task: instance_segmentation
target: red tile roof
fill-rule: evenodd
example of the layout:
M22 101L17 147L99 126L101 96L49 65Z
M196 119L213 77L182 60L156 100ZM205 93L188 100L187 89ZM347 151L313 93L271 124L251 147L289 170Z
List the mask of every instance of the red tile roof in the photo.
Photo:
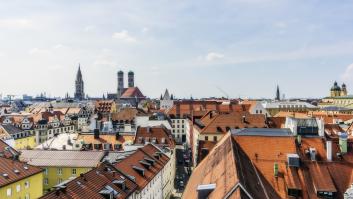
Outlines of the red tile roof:
M266 189L271 198L279 198L266 183L260 186L259 182L262 177L260 173L258 175L254 166L243 151L235 141L231 135L228 132L216 145L210 152L208 156L195 168L191 176L183 194L183 198L188 199L194 199L198 198L197 186L201 185L216 184L216 188L206 197L210 199L227 198L248 198L247 195L243 189L244 189L254 198L264 198Z
M162 170L169 160L168 156L160 152L161 151L154 146L150 144L138 149L137 151L126 158L122 161L113 165L124 173L135 178L135 183L139 186L136 188L140 191ZM154 160L154 162L148 169L140 162L145 160L145 157L149 159ZM144 175L143 175L133 168L134 166L144 170Z
M250 105L239 105L237 101L232 101L228 103L225 103L217 101L197 100L184 100L182 101L175 101L173 107L167 111L167 114L173 117L184 117L189 115L190 116L196 114L200 112L204 113L208 111L216 111L222 113L226 113L244 111L248 111L250 107Z
M138 87L128 87L130 88L126 88L122 94L120 98L145 98L145 97L142 93Z
M133 121L136 116L137 115L139 111L135 108L125 108L116 113L114 113L111 115L112 119L112 121Z
M169 146L167 147L174 148L175 146L175 142L170 131L166 128L163 126L157 126L153 127L139 127L137 130L135 137L134 144L141 144L152 143L158 145Z
M119 199L128 198L136 190L137 186L130 178L118 169L111 165L107 163L103 163L98 167L96 168L65 184L63 187L53 191L41 197L41 199L82 199L91 198L104 199L105 197L98 192L103 191L107 185L112 189L116 191L119 195L113 197ZM125 189L116 182L119 181L125 185Z
M247 112L231 112L233 113L225 114L220 114L213 116L212 116L211 120L207 121L208 124L203 128L201 128L201 134L207 134L212 133L210 134L218 133L223 134L233 128L263 128L267 127L265 116L261 114L251 114ZM205 121L205 118L202 120Z
M291 136L285 136L279 137L272 135L230 135L228 132L217 144L200 164L195 168L184 193L184 198L198 198L197 187L199 185L211 184L215 183L216 187L207 198L222 198L229 193L230 187L235 187L237 183L241 184L253 198L290 198L288 189L298 190L301 191L301 198L317 198L318 191L329 192L333 192L335 198L343 198L343 194L350 186L353 182L353 163L347 160L348 156L353 158L353 152L348 152L342 160L334 158L332 162L327 161L326 156L325 138L313 137L303 137L301 146L296 144L296 138ZM300 158L300 167L288 166L287 154L298 154ZM317 152L317 161L311 161L306 155L305 150L309 147L315 147ZM231 198L243 198L244 191L235 189L230 195ZM278 176L274 176L274 166L276 162L278 166ZM335 152L337 146L333 146L333 151Z
M31 176L39 173L43 171L40 168L25 164L25 163L18 161L16 155L18 152L9 146L4 142L0 139L0 152L4 155L0 156L0 187L3 187L7 185L18 181ZM4 174L6 175L8 176L4 176ZM12 152L9 151L11 150Z

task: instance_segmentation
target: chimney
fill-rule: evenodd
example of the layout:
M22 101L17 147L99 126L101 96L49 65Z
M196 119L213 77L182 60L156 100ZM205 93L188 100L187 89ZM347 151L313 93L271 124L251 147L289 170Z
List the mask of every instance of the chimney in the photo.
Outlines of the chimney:
M326 143L326 147L327 159L328 161L332 161L332 141L327 140Z
M311 161L316 161L316 149L312 147L310 147L309 150L310 157Z
M94 139L99 139L99 135L100 135L99 129L94 129Z

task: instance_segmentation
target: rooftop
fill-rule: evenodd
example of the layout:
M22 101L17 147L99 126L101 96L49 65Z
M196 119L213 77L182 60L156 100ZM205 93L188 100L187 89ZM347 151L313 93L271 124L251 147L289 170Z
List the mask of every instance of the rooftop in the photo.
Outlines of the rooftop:
M81 167L92 168L97 166L104 156L104 152L98 151L68 151L46 150L21 150L20 160L26 162L31 165L38 166L45 166L68 167Z

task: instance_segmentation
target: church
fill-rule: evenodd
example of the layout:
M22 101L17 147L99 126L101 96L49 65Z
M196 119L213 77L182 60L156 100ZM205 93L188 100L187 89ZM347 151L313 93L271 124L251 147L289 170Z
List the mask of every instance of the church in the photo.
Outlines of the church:
M117 100L121 103L130 104L133 106L137 106L139 103L141 101L145 99L147 98L142 94L142 93L139 88L135 86L134 78L135 76L133 71L129 71L128 74L128 87L125 87L124 84L124 72L120 70L117 74L117 80L118 84L117 93Z
M84 100L85 96L84 91L84 82L82 76L82 75L80 67L80 63L79 66L78 71L76 75L75 88L74 98L77 100Z
M321 103L318 105L322 108L327 107L339 107L348 109L352 109L353 107L353 95L348 95L347 88L346 84L343 83L340 87L336 81L335 81L333 85L330 90L330 96L328 97L323 98Z

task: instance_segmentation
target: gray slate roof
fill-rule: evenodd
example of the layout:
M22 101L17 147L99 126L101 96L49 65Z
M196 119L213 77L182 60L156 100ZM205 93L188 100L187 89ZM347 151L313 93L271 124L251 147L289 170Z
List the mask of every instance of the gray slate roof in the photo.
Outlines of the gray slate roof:
M231 131L232 135L243 136L268 136L279 137L277 136L284 137L293 136L293 135L290 129L284 129L286 128L281 129L267 128L247 128L243 129L232 129Z
M100 151L67 151L45 150L21 150L20 160L26 162L31 165L36 166L60 167L81 167L92 168L97 166L104 157L104 152Z

